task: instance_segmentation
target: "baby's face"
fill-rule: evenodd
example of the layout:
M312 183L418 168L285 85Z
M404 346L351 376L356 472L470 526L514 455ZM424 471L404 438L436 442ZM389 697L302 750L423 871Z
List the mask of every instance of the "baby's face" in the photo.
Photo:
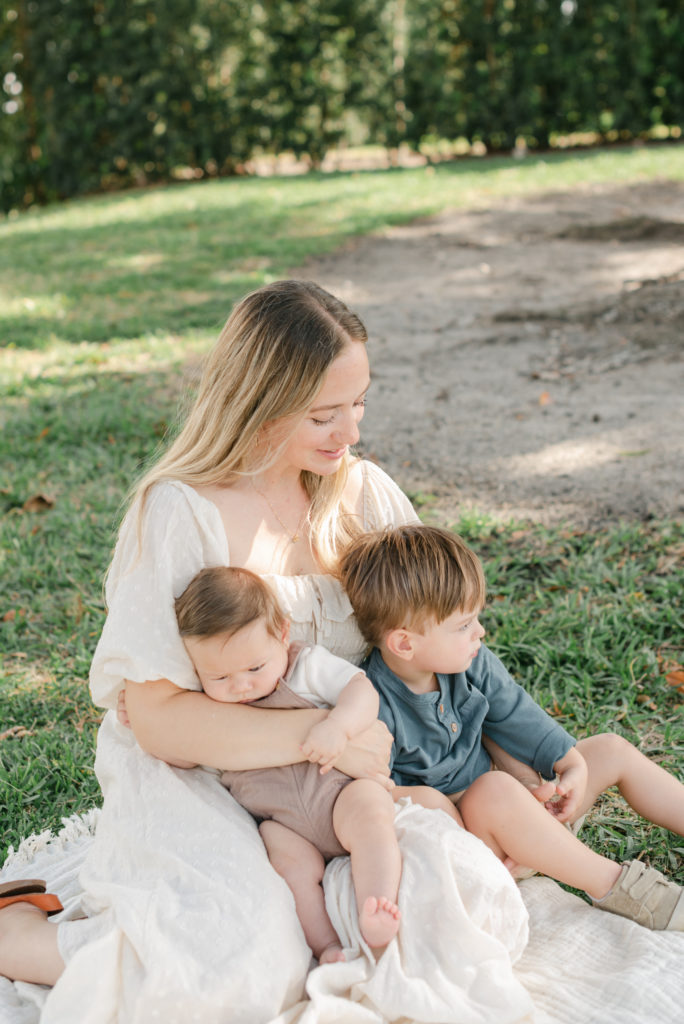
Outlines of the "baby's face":
M288 659L287 626L280 638L273 636L266 627L264 620L258 619L230 636L223 635L207 638L185 638L185 645L204 690L212 699L223 702L238 703L257 700L273 692L278 681L286 671Z

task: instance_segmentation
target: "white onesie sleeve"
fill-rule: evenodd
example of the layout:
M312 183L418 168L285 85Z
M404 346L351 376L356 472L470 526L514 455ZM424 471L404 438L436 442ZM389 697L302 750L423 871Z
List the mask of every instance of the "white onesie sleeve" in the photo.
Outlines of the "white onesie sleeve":
M125 679L137 682L166 678L181 688L200 690L201 686L178 633L174 603L197 572L208 566L228 564L228 545L218 510L191 488L171 480L155 485L149 493L144 512L140 545L137 534L138 504L133 505L124 519L106 585L107 618L91 664L90 683L94 703L113 709Z
M350 662L331 653L320 645L314 645L303 649L298 657L295 669L288 683L291 689L299 695L310 701L318 707L335 707L342 691L352 678L360 674L359 668Z

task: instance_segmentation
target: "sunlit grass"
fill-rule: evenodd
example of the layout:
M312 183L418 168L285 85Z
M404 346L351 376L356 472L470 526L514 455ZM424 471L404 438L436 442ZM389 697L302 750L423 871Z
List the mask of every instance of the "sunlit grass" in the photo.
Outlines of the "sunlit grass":
M5 344L27 347L50 347L57 340L104 342L119 337L202 328L215 330L238 295L342 243L348 237L375 231L447 208L488 205L500 197L548 190L622 184L664 177L675 181L684 179L684 146L670 145L564 154L559 153L517 161L510 158L468 159L425 168L264 179L232 179L189 184L79 200L0 221L0 336Z

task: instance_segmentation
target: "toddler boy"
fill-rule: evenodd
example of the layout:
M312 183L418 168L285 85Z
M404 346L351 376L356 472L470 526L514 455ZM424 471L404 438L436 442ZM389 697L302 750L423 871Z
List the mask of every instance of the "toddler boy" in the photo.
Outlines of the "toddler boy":
M429 785L448 795L458 808L467 829L479 837L502 859L517 862L588 893L594 905L658 930L684 930L684 890L638 860L619 865L587 848L562 823L576 821L605 789L615 785L633 809L655 823L684 835L684 785L618 735L603 734L576 742L515 683L499 660L482 644L483 630L478 617L484 605L485 583L481 565L473 552L454 534L438 528L413 524L362 535L342 556L339 574L365 638L374 648L362 666L380 694L379 716L393 733L392 778L403 786ZM554 797L544 805L506 771L494 771L482 734L547 778L557 777Z

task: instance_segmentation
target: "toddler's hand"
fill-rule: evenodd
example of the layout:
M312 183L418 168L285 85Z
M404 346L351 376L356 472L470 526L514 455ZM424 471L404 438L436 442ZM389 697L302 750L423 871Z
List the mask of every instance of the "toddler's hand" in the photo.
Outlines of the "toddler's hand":
M345 749L348 739L347 735L343 728L330 715L312 728L309 733L301 748L304 755L311 763L317 763L321 766L320 773L325 775L333 766L335 761Z
M584 758L573 749L556 766L559 773L559 779L556 785L556 796L553 800L546 803L547 809L561 822L574 820L581 806L585 794L588 776L588 770Z

